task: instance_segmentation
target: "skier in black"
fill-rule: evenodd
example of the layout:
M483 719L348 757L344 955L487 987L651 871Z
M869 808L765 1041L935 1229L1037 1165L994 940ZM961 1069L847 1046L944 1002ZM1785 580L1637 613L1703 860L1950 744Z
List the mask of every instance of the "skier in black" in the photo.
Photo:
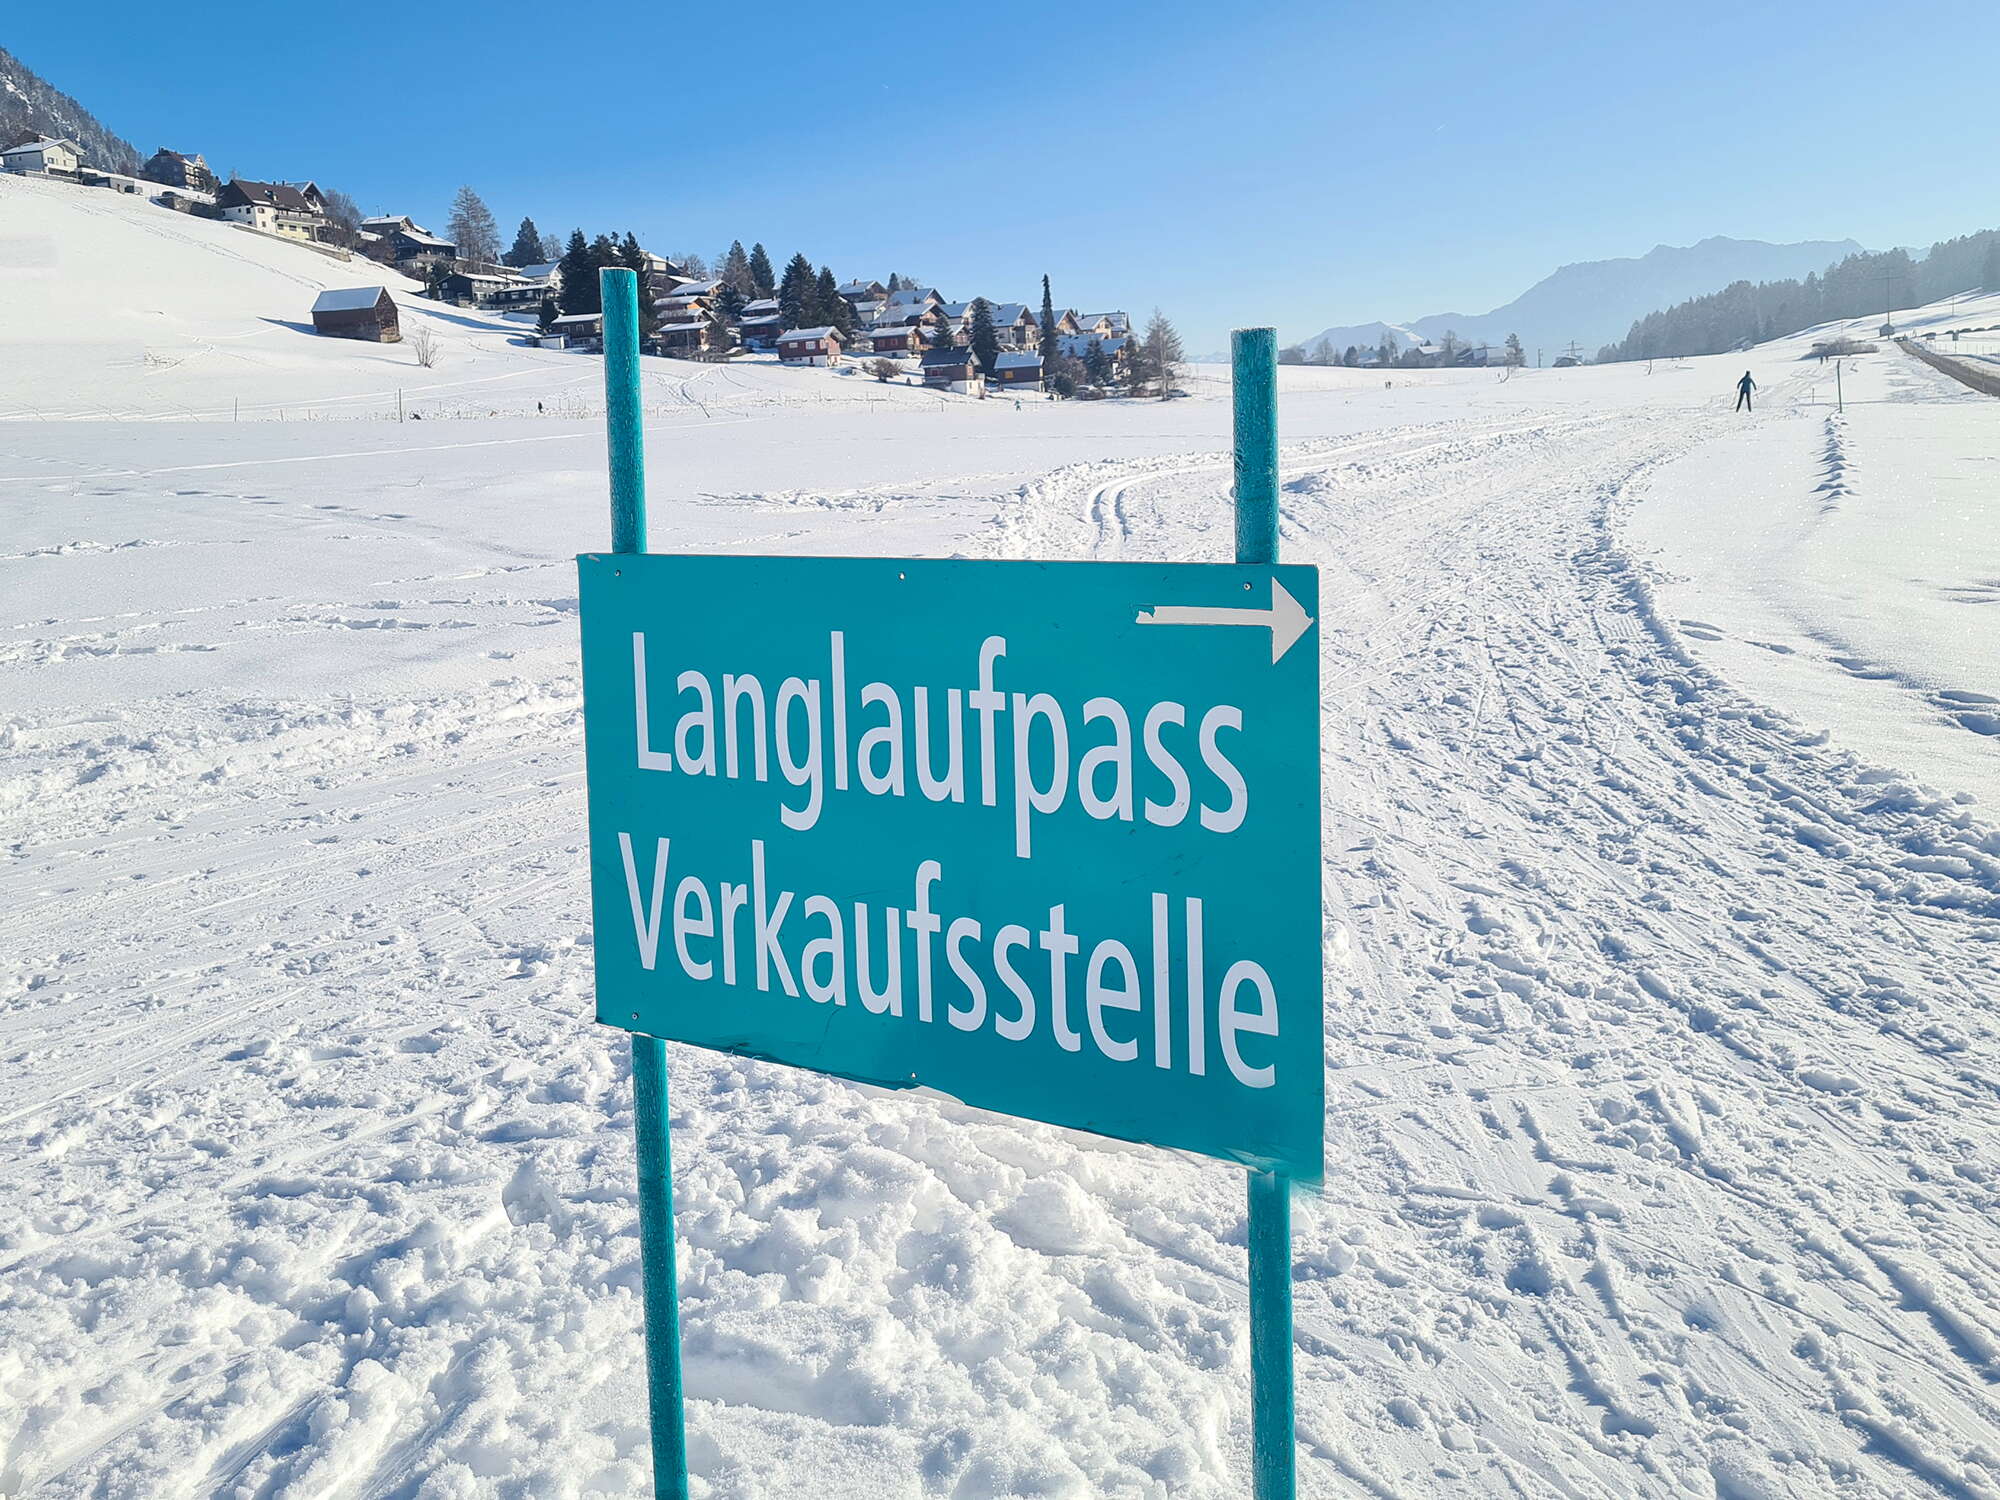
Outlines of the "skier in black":
M1747 369L1737 384L1738 398L1736 410L1740 411L1748 408L1754 411L1752 400L1752 393L1756 388L1756 384Z

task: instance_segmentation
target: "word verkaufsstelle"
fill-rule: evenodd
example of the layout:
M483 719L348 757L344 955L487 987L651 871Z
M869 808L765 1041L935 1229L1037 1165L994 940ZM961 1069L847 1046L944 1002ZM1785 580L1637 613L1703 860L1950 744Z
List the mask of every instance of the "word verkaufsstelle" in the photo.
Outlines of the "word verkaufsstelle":
M1081 1052L1086 1036L1097 1053L1114 1062L1138 1062L1206 1077L1210 1028L1204 901L1184 898L1178 950L1173 941L1170 898L1151 892L1150 942L1140 955L1119 938L1091 943L1078 984L1070 962L1083 952L1083 938L1067 929L1065 904L1051 905L1039 933L1022 924L940 914L933 890L946 879L940 861L925 859L916 866L908 909L853 901L851 927L840 903L823 894L807 894L788 933L797 893L771 879L763 840L750 840L745 878L733 883L684 872L675 880L670 836L654 838L650 876L640 874L642 844L622 830L618 835L639 965L651 973L664 962L698 985L742 986L844 1008L853 996L869 1014L933 1024L939 1017L962 1033L986 1030L1009 1042L1026 1042L1044 1023L1059 1049ZM1214 993L1213 1032L1229 1077L1248 1089L1272 1088L1277 1068L1244 1057L1242 1038L1280 1035L1278 996L1266 968L1247 957L1230 963ZM904 930L913 940L912 984L905 985ZM1173 977L1181 978L1180 1016L1175 1014ZM1048 954L1046 966L1032 962L1034 949ZM662 957L663 939L670 936L671 956Z

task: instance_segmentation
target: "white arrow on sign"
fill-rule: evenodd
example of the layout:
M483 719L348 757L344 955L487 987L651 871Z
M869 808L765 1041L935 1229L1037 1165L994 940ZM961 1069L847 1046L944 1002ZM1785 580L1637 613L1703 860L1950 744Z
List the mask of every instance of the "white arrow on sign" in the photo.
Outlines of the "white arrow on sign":
M1272 637L1272 662L1276 664L1315 621L1274 576L1272 580L1272 602L1269 608L1189 606L1161 606L1137 614L1135 623L1143 625L1195 625L1268 627Z

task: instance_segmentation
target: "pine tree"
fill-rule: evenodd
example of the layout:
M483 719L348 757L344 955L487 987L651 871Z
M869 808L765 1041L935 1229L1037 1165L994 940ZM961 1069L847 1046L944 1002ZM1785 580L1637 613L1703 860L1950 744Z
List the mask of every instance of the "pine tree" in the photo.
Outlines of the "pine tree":
M1111 359L1114 381L1121 375L1129 393L1136 396L1142 393L1152 376L1143 341L1137 338L1126 338Z
M1059 354L1059 344L1049 276L1045 273L1042 278L1039 349L1045 371L1053 369Z
M760 243L755 243L750 251L749 260L753 299L768 299L774 296L777 284L772 265L764 246Z
M971 302L968 314L968 345L977 361L981 375L989 376L994 372L1000 350L998 336L994 325L991 305L981 296Z
M660 320L655 305L655 293L649 284L647 256L632 232L628 231L616 247L617 263L634 271L637 282L637 292L639 331L642 337L649 337L657 332Z
M830 268L822 268L817 279L815 292L818 305L816 319L837 330L844 342L852 340L854 323L853 305L838 292L838 285Z
M815 280L813 297L812 326L831 326L841 329L844 337L852 331L852 308L838 292L838 283L829 267L822 267Z
M1101 338L1092 337L1087 344L1083 358L1083 363L1088 381L1094 386L1103 387L1110 384L1113 374L1112 360L1104 349Z
M598 269L619 265L620 261L617 242L608 234L598 234L590 243L588 250L592 265Z
M503 264L517 269L541 263L543 259L543 240L531 218L523 217L511 247L501 258Z
M1151 376L1158 381L1160 396L1164 399L1175 391L1179 368L1185 357L1181 339L1169 320L1156 307L1149 322L1144 340L1144 357Z
M445 280L452 274L451 262L442 260L433 260L425 267L425 295L433 300L446 300Z
M455 195L447 235L453 242L459 259L490 264L496 260L499 252L497 227L491 213L475 191L468 186L462 186Z
M1345 367L1350 368L1358 367L1360 360L1360 352L1357 346L1349 344L1343 352L1340 363Z
M815 326L812 316L817 302L816 281L810 262L801 253L795 255L788 263L777 293L784 330L791 330Z
M544 295L537 309L537 333L547 337L553 330L554 319L559 315L559 308L554 298Z
M1517 367L1525 366L1524 350L1517 334L1511 332L1506 336L1504 362L1508 366Z
M601 297L597 274L598 266L580 228L573 231L559 263L561 277L560 304L563 315L601 312Z
M739 239L734 240L721 261L720 279L730 288L740 294L742 300L749 300L757 296L756 283L750 260Z
M741 295L732 287L725 283L722 293L711 303L706 315L709 325L707 333L707 346L712 351L723 354L734 348L736 343L735 321L740 313ZM731 298L736 303L735 310L730 309Z
M892 271L888 279L886 289L890 294L903 289L903 283L898 274Z
M955 338L949 320L940 312L934 311L930 316L934 319L925 335L925 343L931 350L947 350L955 346Z
M1989 293L2000 293L2000 237L1996 237L1987 247L1983 260L1980 283L1983 290Z

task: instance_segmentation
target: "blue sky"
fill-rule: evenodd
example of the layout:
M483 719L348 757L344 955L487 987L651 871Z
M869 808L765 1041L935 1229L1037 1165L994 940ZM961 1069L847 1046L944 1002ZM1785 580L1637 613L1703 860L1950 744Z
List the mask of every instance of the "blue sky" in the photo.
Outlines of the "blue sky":
M524 213L545 230L633 228L652 249L714 253L736 236L855 275L919 274L951 295L1035 301L1046 270L1062 305L1167 310L1197 353L1221 346L1231 325L1273 322L1289 340L1333 323L1488 310L1563 263L1629 254L1715 235L1919 244L2000 223L1978 72L2000 41L2000 5L1941 0L1905 9L1872 4L1375 3L1093 3L886 7L613 8L525 3L310 6L230 3L15 7L0 24L0 42L138 146L201 150L218 170L339 185L370 211L407 212L439 228L461 182L479 189L508 235Z

